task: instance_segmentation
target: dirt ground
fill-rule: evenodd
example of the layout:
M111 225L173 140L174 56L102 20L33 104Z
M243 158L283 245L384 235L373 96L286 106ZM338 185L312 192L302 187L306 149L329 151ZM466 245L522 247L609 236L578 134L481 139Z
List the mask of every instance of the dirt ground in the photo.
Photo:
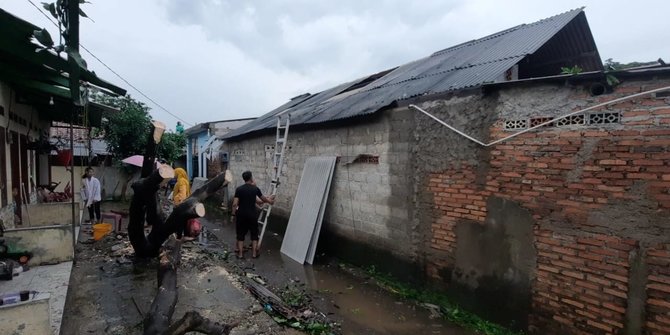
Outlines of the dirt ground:
M92 236L90 225L83 225L76 251L76 261L72 271L61 331L61 335L98 334L141 334L143 315L149 309L157 289L156 260L137 260L132 257L132 248L127 241L127 237L110 234L100 241L89 243ZM184 244L182 254L182 265L178 271L179 298L172 320L180 319L186 311L194 310L211 319L222 323L241 322L230 334L302 334L296 330L278 325L242 285L238 277L228 272L225 257L225 250L216 247L216 241L212 241L205 247L194 241ZM108 210L119 205L114 203L104 203L103 209Z

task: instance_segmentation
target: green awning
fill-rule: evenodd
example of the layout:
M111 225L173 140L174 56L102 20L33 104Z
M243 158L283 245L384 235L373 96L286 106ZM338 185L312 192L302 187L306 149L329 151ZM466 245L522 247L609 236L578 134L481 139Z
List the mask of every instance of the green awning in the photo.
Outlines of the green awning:
M23 87L50 95L60 95L64 88L69 96L67 72L69 68L67 60L49 51L36 52L38 45L32 43L31 39L34 31L40 28L5 11L0 8L0 79ZM126 95L126 90L98 78L94 72L81 68L81 79L91 84L99 87L113 94Z

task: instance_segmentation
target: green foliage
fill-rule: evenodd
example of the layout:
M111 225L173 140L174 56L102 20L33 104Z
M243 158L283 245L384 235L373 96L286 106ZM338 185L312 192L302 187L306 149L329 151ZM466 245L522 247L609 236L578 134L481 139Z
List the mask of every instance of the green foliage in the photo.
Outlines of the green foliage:
M59 0L56 2L41 2L43 8L64 27L68 28L67 11L64 0ZM62 52L67 49L63 44L56 45L50 35L45 29L33 31L33 36L41 46L37 51L52 50L58 53ZM86 66L80 56L76 52L72 53L68 51L68 57L78 57L77 62L85 68ZM79 15L90 19L84 11L79 7ZM60 31L60 35L67 39L67 31ZM83 0L79 0L79 4L90 3L90 2Z
M303 288L298 285L294 283L291 283L286 285L284 289L279 292L279 295L284 302L290 306L296 308L304 307L309 303L310 299L306 294Z
M100 98L97 94L92 97L99 102L119 108L120 112L114 113L106 119L102 126L105 136L105 140L108 144L108 150L116 157L122 159L130 156L144 153L147 137L151 129L151 118L148 112L149 108L145 105L129 96L121 98L116 98L106 97L109 99Z
M606 78L608 85L613 87L614 86L618 85L620 82L614 75L610 74L606 74Z
M486 320L470 312L464 310L454 303L444 294L428 290L416 288L408 284L400 282L388 275L383 274L377 271L374 266L367 269L367 274L374 278L380 286L400 297L404 299L433 304L439 306L444 318L452 322L465 328L474 330L478 333L489 335L520 335L521 333L510 330L504 327Z
M583 69L577 65L576 65L572 67L561 67L561 74L566 74L575 75L583 72Z
M158 157L162 158L166 160L171 163L178 159L182 154L183 156L186 145L186 136L183 134L169 132L163 134L161 141L158 146Z
M621 70L638 67L658 64L658 61L646 62L638 62L622 63L614 61L612 58L607 58L609 59L606 59L603 65L606 71L612 71Z
M278 324L290 327L296 329L301 330L311 335L333 335L332 327L325 323L315 321L307 322L296 321L293 319L290 320L278 315L271 316L274 321Z

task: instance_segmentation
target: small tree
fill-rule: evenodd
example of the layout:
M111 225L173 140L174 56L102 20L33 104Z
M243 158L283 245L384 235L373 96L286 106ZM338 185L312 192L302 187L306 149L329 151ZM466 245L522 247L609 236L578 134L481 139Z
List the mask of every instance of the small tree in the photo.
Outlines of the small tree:
M109 116L102 126L109 151L118 158L122 159L134 155L141 154L146 146L147 137L139 135L148 133L151 128L151 117L149 114L149 108L144 104L128 96L121 98L116 98L114 102L106 101L102 102L118 107L120 111Z
M168 132L168 133L163 134L161 141L158 145L158 157L162 158L166 160L170 163L174 162L176 160L184 154L186 143L186 138L184 134Z

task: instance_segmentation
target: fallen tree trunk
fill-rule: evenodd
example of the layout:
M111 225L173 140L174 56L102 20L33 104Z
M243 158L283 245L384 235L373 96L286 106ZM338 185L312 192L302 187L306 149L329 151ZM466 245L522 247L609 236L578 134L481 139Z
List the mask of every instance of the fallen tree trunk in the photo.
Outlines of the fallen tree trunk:
M171 238L165 245L161 254L159 266L157 273L158 279L158 291L152 303L149 313L145 316L144 323L144 335L155 334L164 334L168 328L178 299L177 282L177 269L180 263L181 257L181 241Z
M175 335L180 335L192 331L214 335L222 335L229 334L232 329L235 325L219 324L203 317L198 313L194 311L188 312L179 320L170 326L172 316L178 299L177 278L177 270L180 264L181 258L181 241L171 237L165 245L161 253L159 267L157 272L158 280L158 291L149 311L144 320L144 335L158 335L162 334Z
M157 169L155 161L157 145L166 126L159 122L153 122L153 129L146 147L140 180L132 184L133 194L129 210L128 236L137 257L155 257L161 254L158 271L158 291L144 320L144 334L184 334L190 331L220 335L229 333L234 325L222 325L204 318L194 311L190 311L181 319L171 326L171 320L178 300L177 273L181 258L181 239L188 220L205 216L205 209L202 203L205 199L227 183L225 173L221 173L201 187L182 203L174 208L170 216L166 218L159 203L157 194L160 184L165 180L174 177L174 171L170 166L162 165ZM146 235L144 229L145 222L152 226L150 234Z
M167 166L163 166L158 170L154 171L151 175L133 184L134 194L132 198L129 213L129 223L128 228L129 238L137 257L158 257L161 245L168 239L171 234L176 233L178 238L182 237L188 220L205 216L205 209L202 203L205 199L227 183L224 172L210 180L183 202L174 208L173 212L166 219L162 212L157 197L158 185L169 173L174 174L173 170ZM151 232L145 236L144 227L145 220L152 227ZM163 169L170 171L164 171L162 176L159 171Z

